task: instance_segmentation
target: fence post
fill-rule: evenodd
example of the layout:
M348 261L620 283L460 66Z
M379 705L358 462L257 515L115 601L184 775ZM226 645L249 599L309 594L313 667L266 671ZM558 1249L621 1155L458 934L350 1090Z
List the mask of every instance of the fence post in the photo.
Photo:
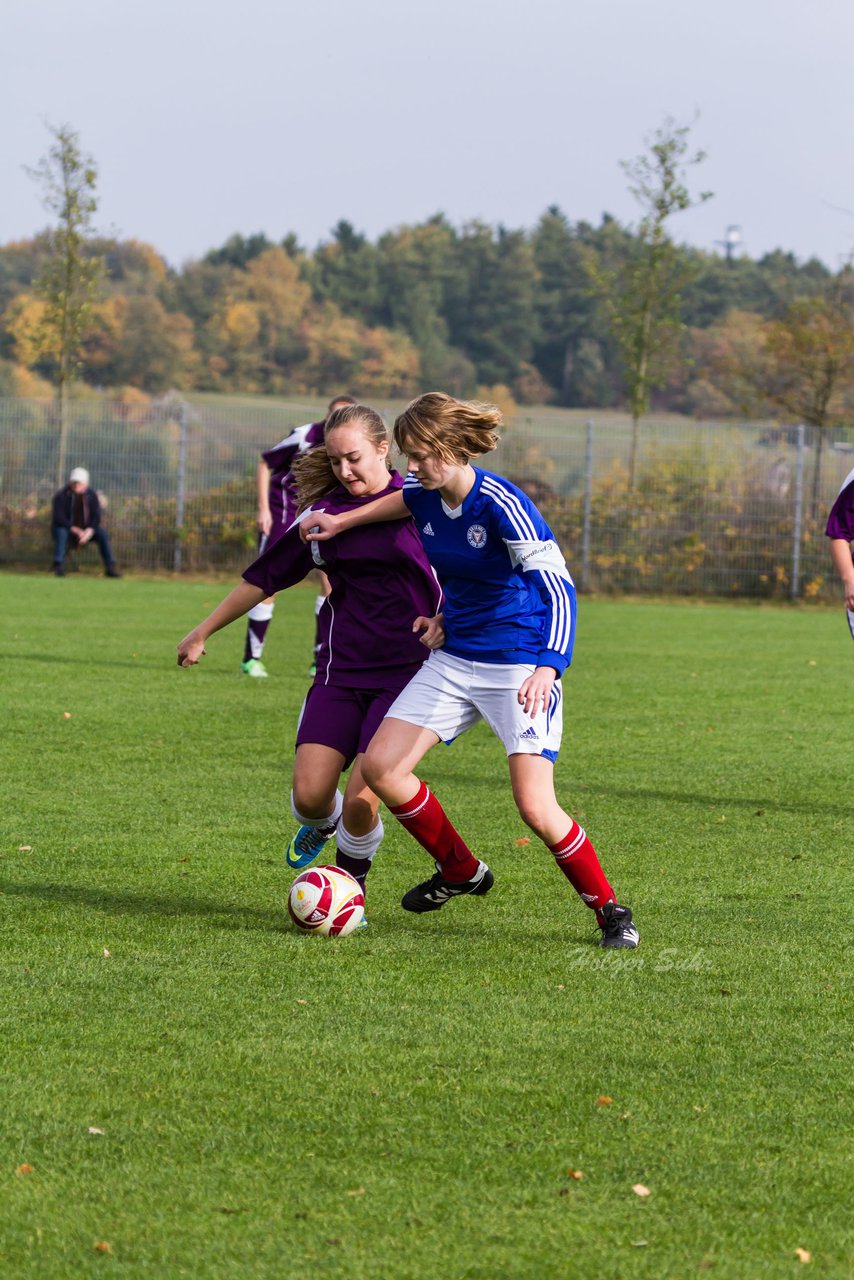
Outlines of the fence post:
M176 533L173 568L177 574L182 570L182 536L184 520L186 491L187 424L188 420L188 408L186 402L181 401L179 420L179 446L177 476L176 511L175 525Z
M581 584L582 590L587 588L589 576L591 514L592 498L593 446L593 420L589 419L586 424L586 441L584 475L584 497L582 539L581 572Z
M804 475L805 429L804 424L799 424L797 430L797 449L795 501L790 597L793 601L799 597L801 549L803 516L803 485Z

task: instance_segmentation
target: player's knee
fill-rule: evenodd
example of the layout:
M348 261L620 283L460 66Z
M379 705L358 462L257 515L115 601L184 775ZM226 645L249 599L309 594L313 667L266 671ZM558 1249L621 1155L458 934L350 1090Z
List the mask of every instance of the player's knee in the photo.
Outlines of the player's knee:
M294 778L293 787L293 805L300 814L309 818L318 818L325 817L330 811L330 807L334 800L334 787L330 790L329 786L319 785L309 778L303 779Z
M380 751L372 751L370 745L362 763L362 774L365 781L370 788L382 797L394 775L394 763Z
M548 827L550 809L536 797L526 796L515 796L516 802L519 814L523 821L534 833L542 838L542 834Z

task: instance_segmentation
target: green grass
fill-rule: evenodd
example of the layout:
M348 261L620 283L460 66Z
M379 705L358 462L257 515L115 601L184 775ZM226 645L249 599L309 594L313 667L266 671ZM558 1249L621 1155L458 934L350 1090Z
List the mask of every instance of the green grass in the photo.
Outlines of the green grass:
M848 1277L854 1267L844 1126L851 1102L843 959L850 935L851 644L838 611L586 600L568 696L558 790L587 827L622 898L633 906L643 937L636 954L599 951L588 917L535 840L523 847L499 747L484 730L428 758L425 776L497 876L493 893L421 919L399 910L400 894L429 870L425 857L390 820L371 884L368 931L338 942L300 937L286 923L289 761L310 639L313 592L298 588L281 601L269 635L269 681L240 679L241 627L213 638L201 669L174 667L175 641L224 594L222 584L2 576L4 721L0 906L3 1000L0 1009L0 1274L52 1280L100 1275L210 1278L323 1276L417 1280L666 1277L784 1277L802 1273L795 1248L812 1253L808 1275Z

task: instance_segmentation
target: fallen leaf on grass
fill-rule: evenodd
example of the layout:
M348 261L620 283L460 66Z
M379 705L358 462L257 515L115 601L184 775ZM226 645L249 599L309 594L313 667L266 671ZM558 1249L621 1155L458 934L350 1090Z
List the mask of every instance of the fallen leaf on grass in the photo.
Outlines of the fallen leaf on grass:
M561 991L565 990L565 984L558 984L557 986L557 990Z
M643 1185L644 1184L633 1184L632 1189L637 1196L642 1198L651 1195L650 1189Z
M303 1006L307 1006L309 1002L307 1000L303 999L298 999L297 998L296 1003Z
M352 1197L357 1197L362 1196L366 1194L366 1190L363 1186L359 1188L347 1191L347 1194Z
M515 842L516 846L526 846L531 844L530 838L524 837L518 838Z
M32 846L28 845L22 845L18 847L18 851L23 852L27 852L32 851Z
M107 1254L112 1253L111 1245L105 1241L99 1241L94 1244L94 1250L100 1253Z
M721 995L727 996L731 996L731 990L720 986L719 990Z
M23 1163L17 1167L15 1171L18 1176L24 1176L33 1172L34 1170L33 1166L27 1163Z
M185 856L178 859L179 863L185 863L189 862L189 857Z
M810 1252L802 1248L799 1247L794 1250L795 1255L801 1263L808 1263L812 1260Z
M569 1169L567 1171L567 1176L572 1179L579 1181L583 1179L583 1172L579 1170Z
M613 1099L607 1095L599 1095L596 1100L596 1106L601 1107L612 1105Z
M110 951L106 948L104 948L102 953L105 958L110 958Z
M218 1212L227 1215L232 1215L241 1214L247 1212L246 1208L224 1206L220 1206L215 1210Z
M90 1126L88 1129L88 1134L93 1135L104 1136L104 1132L101 1128Z
M636 1241L632 1241L631 1243L633 1247L644 1247L648 1245L648 1240L638 1240Z
M72 713L66 711L62 713L65 720L72 718Z

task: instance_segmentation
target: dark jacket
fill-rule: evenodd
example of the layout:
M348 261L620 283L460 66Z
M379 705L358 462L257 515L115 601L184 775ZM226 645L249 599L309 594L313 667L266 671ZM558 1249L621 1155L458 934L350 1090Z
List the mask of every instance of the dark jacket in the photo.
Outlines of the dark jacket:
M101 509L99 500L95 491L89 487L82 495L75 495L68 485L54 494L52 512L52 528L62 527L70 529L73 523L82 528L98 529L101 519ZM82 506L82 519L73 520L75 498L78 498Z

